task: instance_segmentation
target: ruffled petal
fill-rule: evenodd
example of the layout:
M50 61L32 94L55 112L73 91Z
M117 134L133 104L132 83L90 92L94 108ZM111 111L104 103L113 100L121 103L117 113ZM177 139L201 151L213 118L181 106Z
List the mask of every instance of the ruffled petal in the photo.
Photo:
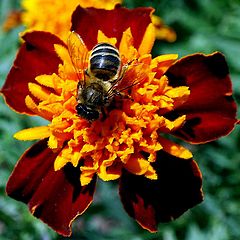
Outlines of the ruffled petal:
M22 113L31 114L35 114L25 105L25 97L30 94L28 86L29 82L34 82L35 77L39 75L45 74L49 74L57 72L59 63L61 63L60 59L57 55L54 50L54 44L59 44L64 45L64 43L56 36L46 32L37 31L33 32L27 33L21 38L25 41L21 46L13 65L7 77L7 79L1 90L1 92L4 96L7 104L16 111Z
M195 161L191 159L185 160L172 156L163 151L159 151L157 155L157 161L152 165L157 172L158 178L157 180L150 180L142 176L137 176L130 173L131 172L124 171L120 179L120 192L121 200L127 213L132 217L144 228L152 232L157 231L157 225L161 222L168 222L178 217L186 211L202 201L203 200L202 185L202 180L201 173Z
M92 201L95 187L96 178L93 178L92 182L87 186L82 187L80 184L80 172L79 168L75 168L71 164L67 165L62 169L54 172L53 163L59 152L54 152L48 148L46 139L38 142L25 152L16 166L7 184L6 191L8 195L17 200L27 204L32 214L47 224L60 234L67 236L71 235L71 223L76 216L83 213Z
M77 32L82 38L88 49L92 49L97 42L98 29L100 30L108 37L115 37L117 40L117 46L118 48L123 32L126 31L130 27L133 36L134 42L134 47L138 49L143 39L146 30L148 26L151 22L151 14L154 10L151 8L144 8L142 7L133 9L129 9L121 7L117 5L114 10L109 11L109 10L90 8L83 8L79 6L77 7L72 16L72 26L71 30Z
M236 121L236 105L232 96L232 87L227 64L224 57L221 53L217 52L210 55L196 54L182 58L170 67L166 73L169 80L169 84L175 87L180 86L188 86L190 90L190 95L187 101L166 116L170 119L174 119L182 115L188 116L183 127L178 130L173 134L191 143L202 143L214 140L229 133L233 128Z

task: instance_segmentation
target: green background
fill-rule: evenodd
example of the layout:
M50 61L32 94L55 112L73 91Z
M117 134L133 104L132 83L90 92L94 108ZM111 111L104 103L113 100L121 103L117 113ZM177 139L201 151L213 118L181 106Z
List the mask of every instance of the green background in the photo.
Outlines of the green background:
M93 240L119 240L123 239L134 240L207 240L205 239L216 240L240 239L240 141L239 126L228 136L209 144L188 146L193 152L203 174L203 188L205 195L204 202L187 212L173 223L159 224L159 233L151 234L139 227L124 211L119 199L117 185L110 182L104 183L99 180L94 202L83 216L79 217L73 224L73 235L68 239ZM177 33L177 40L174 44L161 41L157 41L153 50L153 55L159 55L165 53L177 53L182 56L198 52L209 53L220 51L225 54L230 70L233 83L235 101L240 102L240 0L194 0L190 1L178 0L143 1L124 0L124 5L131 8L139 6L151 6L157 9L155 13L163 18L166 24L174 28ZM1 97L0 102L0 240L57 239L64 239L31 215L25 205L6 196L5 187L7 180L17 160L27 147L31 145L31 142L20 142L12 138L13 133L21 129L41 125L43 120L35 117L28 117L17 114L8 108ZM8 72L15 57L16 52L19 46L18 35L24 28L20 26L6 33L0 30L0 87L2 86ZM0 0L0 23L1 25L11 9L19 9L19 0Z

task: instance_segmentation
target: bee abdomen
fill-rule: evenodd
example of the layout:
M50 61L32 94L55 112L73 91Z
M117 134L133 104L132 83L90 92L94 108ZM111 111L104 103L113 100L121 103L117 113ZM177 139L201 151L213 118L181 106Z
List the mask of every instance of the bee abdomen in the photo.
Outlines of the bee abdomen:
M106 81L112 78L118 73L120 66L121 62L118 50L113 45L106 43L98 43L93 49L90 58L90 70L92 74L96 77L105 81Z

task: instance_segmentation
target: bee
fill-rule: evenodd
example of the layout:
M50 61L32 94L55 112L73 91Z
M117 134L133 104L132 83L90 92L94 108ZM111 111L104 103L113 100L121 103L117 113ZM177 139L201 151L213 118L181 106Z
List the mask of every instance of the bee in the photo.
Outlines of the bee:
M77 89L77 102L76 109L77 115L91 122L99 119L101 113L105 116L104 107L109 105L114 96L123 94L120 93L134 84L129 84L129 86L117 89L123 78L130 63L122 65L120 54L117 48L111 44L103 42L96 44L90 52L90 55L86 46L81 38L77 33L73 31L69 35L67 44L70 57L79 81Z

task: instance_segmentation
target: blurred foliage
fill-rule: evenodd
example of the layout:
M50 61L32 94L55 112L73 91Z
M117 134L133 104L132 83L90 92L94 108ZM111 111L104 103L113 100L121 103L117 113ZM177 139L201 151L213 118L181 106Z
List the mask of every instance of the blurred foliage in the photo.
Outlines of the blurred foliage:
M203 240L208 239L217 240L240 239L240 175L238 171L240 167L240 128L236 127L235 131L228 136L209 144L197 146L190 146L203 174L205 201L189 211L172 223L160 224L158 233L152 235L139 227L124 211L119 200L117 187L115 183L103 183L99 180L94 202L83 216L78 218L73 225L73 236L69 239L94 240L116 240L120 239L139 240ZM155 14L162 17L166 24L174 28L177 33L177 42L169 43L157 41L153 50L153 55L168 53L177 53L181 56L197 52L210 53L214 51L220 51L224 53L229 64L234 91L234 97L240 104L240 0L204 0L200 1L174 0L147 1L139 0L125 0L124 5L131 8L139 6L153 6L156 10ZM42 119L22 116L9 109L1 97L0 102L0 215L0 240L57 239L63 239L41 222L32 216L25 205L15 201L5 195L5 188L7 180L17 160L27 147L31 145L31 142L19 142L12 138L13 133L21 129L42 124ZM20 26L8 32L0 31L0 86L2 86L19 46L18 33L25 29ZM20 8L19 0L0 0L0 24L2 24L11 10Z

